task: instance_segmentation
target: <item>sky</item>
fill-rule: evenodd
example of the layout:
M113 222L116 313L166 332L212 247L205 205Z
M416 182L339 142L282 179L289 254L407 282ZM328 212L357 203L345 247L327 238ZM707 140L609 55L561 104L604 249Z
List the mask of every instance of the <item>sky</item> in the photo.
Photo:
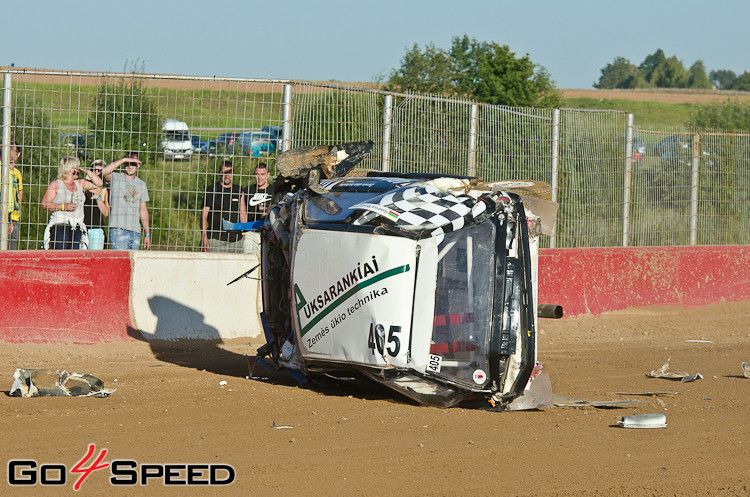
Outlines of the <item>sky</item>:
M472 0L454 1L380 0L373 2L329 0L221 1L177 0L78 0L71 2L32 0L24 2L5 2L0 10L3 24L0 46L0 65L76 71L129 71L136 67L139 72L239 78L355 81L375 81L400 65L403 54L415 44L449 49L453 37L466 35L477 40L507 45L518 58L525 55L548 70L558 89L591 89L606 65L621 55L637 65L660 47L668 57L677 56L687 68L700 59L708 70L729 69L738 74L750 69L750 3L746 0L632 0L628 1L596 0Z

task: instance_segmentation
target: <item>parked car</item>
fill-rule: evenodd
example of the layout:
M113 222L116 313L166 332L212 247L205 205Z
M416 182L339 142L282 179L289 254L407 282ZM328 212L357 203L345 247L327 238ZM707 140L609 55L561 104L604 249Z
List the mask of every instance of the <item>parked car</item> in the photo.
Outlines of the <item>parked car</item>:
M207 141L203 143L199 149L198 154L211 156L215 156L217 151L217 140L213 139Z
M365 172L365 176L350 177L346 174L372 149L373 141L289 150L277 158L280 174L275 183L283 198L272 206L262 229L261 278L267 344L258 350L258 362L289 371L302 384L309 378L349 378L353 375L376 381L420 403L432 406L449 407L470 399L490 409L509 409L512 402L522 396L539 372L536 357L536 276L538 237L542 222L511 188L528 188L529 182L503 182L479 184L477 178L420 174Z
M223 133L216 138L216 142L219 144L223 144L228 147L228 148L232 146L237 135L238 135L242 132L234 131L232 132L227 132Z
M199 137L200 136L195 135L191 135L191 141L193 149L193 153L200 153L201 146L202 147L205 143L206 142Z
M173 119L166 119L162 127L162 139L158 145L163 154L165 159L179 160L192 158L193 148L190 132L187 123Z
M268 132L270 133L274 142L275 149L279 152L282 148L283 128L282 126L263 126L260 131Z
M268 156L274 154L276 150L276 141L271 133L266 131L247 131L236 136L233 145L233 153L237 155L247 155L254 157Z
M682 140L676 135L669 135L653 146L653 152L655 156L666 158L675 158L680 155L689 153L690 145Z
M632 140L632 153L631 157L632 161L637 162L641 162L646 154L646 145L640 137L636 135L633 135ZM624 149L626 139L626 135L620 135L619 139Z

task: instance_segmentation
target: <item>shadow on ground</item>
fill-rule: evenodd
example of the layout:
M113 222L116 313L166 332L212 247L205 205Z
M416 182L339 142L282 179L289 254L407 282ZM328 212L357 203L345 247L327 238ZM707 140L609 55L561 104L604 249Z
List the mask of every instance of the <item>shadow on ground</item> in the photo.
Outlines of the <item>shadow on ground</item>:
M218 330L204 322L204 316L193 309L165 297L157 296L149 299L149 304L157 319L155 330L151 333L133 328L129 326L126 333L133 338L148 343L154 356L158 360L190 368L228 376L245 377L249 373L247 355L230 351L222 347L223 341ZM174 339L181 333L197 337L189 339ZM253 349L248 345L248 353L254 353Z

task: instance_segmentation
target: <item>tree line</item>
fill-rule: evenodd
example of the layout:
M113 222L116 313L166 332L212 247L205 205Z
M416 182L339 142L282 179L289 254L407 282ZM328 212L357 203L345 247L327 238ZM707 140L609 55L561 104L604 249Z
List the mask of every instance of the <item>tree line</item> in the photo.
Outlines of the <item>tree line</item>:
M610 63L601 69L601 74L599 80L593 84L596 89L676 88L711 89L750 91L750 73L746 71L739 76L729 69L713 70L708 74L703 60L699 60L686 69L682 61L675 56L667 57L661 48L649 55L637 66L624 57L618 56Z

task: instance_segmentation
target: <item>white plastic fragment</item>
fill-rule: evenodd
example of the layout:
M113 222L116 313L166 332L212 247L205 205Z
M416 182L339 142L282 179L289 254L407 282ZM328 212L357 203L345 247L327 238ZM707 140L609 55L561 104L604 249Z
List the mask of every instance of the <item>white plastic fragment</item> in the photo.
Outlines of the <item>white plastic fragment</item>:
M223 386L227 385L227 381L223 380L219 382L220 387L221 386Z
M666 415L661 413L655 413L653 414L633 415L624 417L617 421L617 423L622 425L622 427L629 428L666 428Z

